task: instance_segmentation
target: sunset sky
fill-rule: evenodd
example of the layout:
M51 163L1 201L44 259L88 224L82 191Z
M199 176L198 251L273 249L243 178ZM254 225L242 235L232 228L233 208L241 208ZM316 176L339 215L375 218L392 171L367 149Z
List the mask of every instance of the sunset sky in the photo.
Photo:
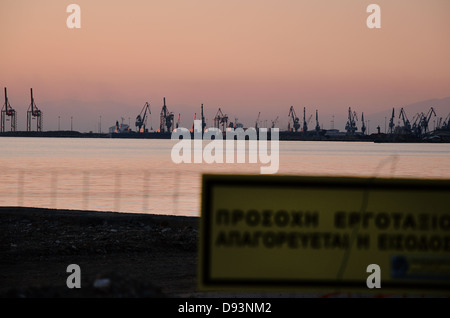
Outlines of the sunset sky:
M272 120L279 116L280 122L287 125L289 108L292 104L300 118L304 106L311 115L317 108L327 129L333 113L345 119L348 107L368 114L425 100L450 97L450 0L319 0L136 0L120 1L92 0L0 0L0 81L3 106L3 87L7 87L11 106L18 112L19 130L25 130L26 111L30 102L29 91L32 86L37 105L44 113L44 130L56 130L58 115L65 120L63 128L68 129L68 118L74 117L76 131L96 130L101 115L103 132L122 116L133 123L146 101L150 102L152 113L152 126L158 126L163 96L170 110L181 115L181 124L187 128L191 125L194 112L198 113L203 102L210 126L219 107L232 118L236 117L247 126L253 126L259 111L263 120ZM81 8L81 29L68 29L66 6L76 2ZM381 8L381 29L368 29L366 6L376 2Z

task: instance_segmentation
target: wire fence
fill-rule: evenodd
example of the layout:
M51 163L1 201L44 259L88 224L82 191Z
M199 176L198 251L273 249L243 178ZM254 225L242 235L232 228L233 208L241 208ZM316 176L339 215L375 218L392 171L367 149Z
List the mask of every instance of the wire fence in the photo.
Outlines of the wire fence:
M61 209L86 210L141 213L198 216L200 212L201 174L197 172L170 170L172 171L130 170L101 170L97 169L65 170L55 168L53 169L24 169L3 172L2 181L0 185L0 206L22 206Z

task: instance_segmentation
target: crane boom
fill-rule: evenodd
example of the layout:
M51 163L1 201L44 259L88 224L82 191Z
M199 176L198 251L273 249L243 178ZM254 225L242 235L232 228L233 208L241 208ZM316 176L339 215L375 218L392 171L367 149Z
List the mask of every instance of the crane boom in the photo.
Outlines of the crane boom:
M293 106L291 106L290 109L288 116L288 117L291 116L293 124L293 128L296 133L300 127L299 120L299 119L296 114Z
M411 132L411 125L409 121L403 108L401 108L399 116L399 118L402 118L403 124L403 128L407 133Z
M150 108L150 104L147 102L146 102L143 107L143 108L140 113L136 118L136 120L135 124L137 128L138 132L144 132L146 131L147 117L148 119L147 111L149 115L150 114L151 114Z

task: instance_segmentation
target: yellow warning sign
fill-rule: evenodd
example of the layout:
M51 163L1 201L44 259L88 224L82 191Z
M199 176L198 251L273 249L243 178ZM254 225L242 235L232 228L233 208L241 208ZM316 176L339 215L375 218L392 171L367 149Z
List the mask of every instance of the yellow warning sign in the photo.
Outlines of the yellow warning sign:
M442 291L448 294L450 290L450 180L395 179L248 175L203 175L199 271L199 280L201 289L238 289L246 287L262 289L273 288L292 288L333 291L378 288L400 292L411 291ZM368 271L373 268L378 269L377 273ZM371 280L378 280L378 284L372 284Z

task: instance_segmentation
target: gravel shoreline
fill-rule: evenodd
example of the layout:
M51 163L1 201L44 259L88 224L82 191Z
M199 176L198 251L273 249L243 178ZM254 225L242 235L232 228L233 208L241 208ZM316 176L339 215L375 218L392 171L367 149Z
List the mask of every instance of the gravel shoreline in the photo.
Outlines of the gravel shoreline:
M83 211L17 207L0 207L0 298L192 298L238 298L242 297L265 298L301 298L406 297L402 295L332 293L246 293L203 292L198 290L197 270L199 217L108 212ZM66 271L69 264L78 264L81 270L81 288L69 289L65 283L71 273Z
M38 208L0 207L0 297L169 297L189 297L197 293L197 260L198 226L199 218L193 217L106 212L42 209ZM65 283L69 275L66 271L68 264L78 264L81 270L81 289L69 289Z

